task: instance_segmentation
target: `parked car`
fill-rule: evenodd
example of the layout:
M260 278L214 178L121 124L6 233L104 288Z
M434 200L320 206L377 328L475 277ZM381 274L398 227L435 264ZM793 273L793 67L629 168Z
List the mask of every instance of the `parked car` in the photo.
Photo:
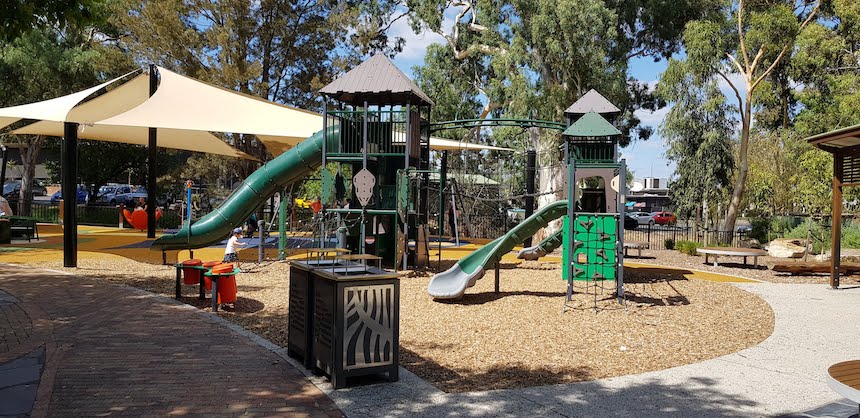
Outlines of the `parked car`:
M83 185L78 185L77 192L77 200L76 198L78 204L85 204L89 202L89 193ZM51 204L59 204L59 202L62 198L62 189L51 196Z
M623 227L626 230L635 230L639 225L638 221L630 216L625 214L624 218L624 222Z
M656 212L652 213L655 223L659 225L674 225L677 221L677 217L671 212L666 212L662 211L660 212Z
M100 204L116 205L123 204L127 206L134 206L140 197L148 198L148 194L144 188L140 186L135 187L127 184L120 184L116 185L110 185L102 186L95 201Z
M21 180L14 180L4 184L3 189L3 196L7 198L15 198L19 197L21 188ZM47 196L47 189L40 181L36 180L33 185L31 192L33 196Z
M637 221L639 225L654 225L655 221L654 217L651 213L643 212L632 212L627 215L631 217Z

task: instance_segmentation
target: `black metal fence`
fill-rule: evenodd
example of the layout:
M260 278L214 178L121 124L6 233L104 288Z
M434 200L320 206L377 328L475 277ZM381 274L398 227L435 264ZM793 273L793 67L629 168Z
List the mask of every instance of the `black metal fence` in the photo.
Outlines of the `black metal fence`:
M121 212L119 208L114 206L102 206L76 205L76 212L79 225L103 226L118 226ZM61 224L60 207L56 205L38 203L34 201L31 207L31 217L37 219L37 222ZM175 210L165 209L157 223L157 228L170 229L175 229L182 225L182 214L180 210ZM130 227L126 221L124 223L126 227Z
M717 245L735 247L743 247L751 245L753 241L749 236L749 232L745 230L731 231L698 229L696 232L692 227L682 226L640 225L634 230L625 230L624 235L625 242L648 242L652 249L664 249L669 239L673 242L684 241L692 241L704 245Z

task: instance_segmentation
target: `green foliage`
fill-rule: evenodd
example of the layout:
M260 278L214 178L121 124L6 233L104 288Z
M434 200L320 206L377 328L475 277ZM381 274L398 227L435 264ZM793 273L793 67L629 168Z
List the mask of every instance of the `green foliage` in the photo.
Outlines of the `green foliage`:
M7 0L0 3L0 41L8 41L16 38L35 28L46 26L67 27L65 26L84 27L98 19L104 10L105 0L41 0L33 1Z
M668 238L664 240L664 248L668 250L672 250L675 249L676 245L676 244L675 240L671 238Z
M678 251L684 254L688 255L693 256L697 255L697 249L702 246L697 242L681 240L676 242L675 243L674 248Z
M729 184L735 161L732 147L733 125L732 113L714 80L699 88L688 68L691 64L673 59L661 77L657 90L659 97L675 103L658 129L668 145L665 157L676 163L676 179L672 182L674 204L681 215L702 219L703 201L715 205L725 194L724 190Z

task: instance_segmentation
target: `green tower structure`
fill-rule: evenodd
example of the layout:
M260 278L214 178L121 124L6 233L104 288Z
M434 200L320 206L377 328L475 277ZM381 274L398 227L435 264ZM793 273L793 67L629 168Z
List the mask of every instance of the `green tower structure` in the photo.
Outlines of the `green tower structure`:
M323 219L337 218L337 230L347 230L347 247L355 252L380 256L385 264L398 268L426 264L427 254L421 250L426 247L426 227L428 215L429 121L432 100L384 55L378 53L320 90L327 100L323 121L324 131L336 127L335 134L324 142L322 152L322 189ZM337 166L336 173L331 170L332 162Z
M610 121L621 111L596 91L591 90L565 111L569 127L563 132L564 144L564 156L567 167L567 187L568 205L563 227L563 262L562 275L568 284L566 301L571 301L574 283L579 281L594 282L615 281L615 294L620 299L624 297L623 282L623 223L626 189L626 162L619 159L618 142L622 134Z

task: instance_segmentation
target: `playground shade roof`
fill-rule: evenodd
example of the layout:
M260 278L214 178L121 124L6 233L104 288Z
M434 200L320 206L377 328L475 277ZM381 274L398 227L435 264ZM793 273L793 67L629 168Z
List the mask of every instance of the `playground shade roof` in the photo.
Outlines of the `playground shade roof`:
M101 84L67 95L43 101L8 107L0 109L0 129L5 127L23 119L44 120L48 121L63 122L67 121L69 114L73 108L93 94L138 71L134 71Z
M362 105L365 100L370 104L385 104L404 105L409 101L416 105L421 104L434 105L433 101L408 77L401 71L383 54L377 54L321 89L320 93L340 101L356 105Z
M141 104L123 113L101 120L97 124L109 126L131 126L251 134L270 141L293 145L310 136L322 128L319 114L289 106L275 103L253 96L209 84L183 76L158 66L161 81L159 87L151 97Z
M463 184L468 184L492 186L500 185L500 183L485 176L478 174L456 173L449 173L447 177ZM429 181L432 182L438 183L440 179L440 174L435 172L429 174Z
M437 151L454 150L489 150L513 152L513 149L465 142L454 140L434 137L430 137L430 148Z
M579 137L604 137L621 135L621 132L599 114L592 111L587 113L566 129L563 133L564 136Z
M149 96L149 79L147 75L141 74L125 83L115 87L108 92L69 109L65 120L80 123L78 137L85 139L141 145L148 145L148 128L131 126L107 126L98 124L98 121L135 107L146 101ZM208 131L173 129L158 129L157 143L159 147L200 152L251 159L255 158L232 147ZM62 119L53 118L36 122L15 130L11 133L19 134L43 135L60 137L64 135L64 125Z
M568 108L565 111L566 114L585 114L589 112L595 112L599 114L616 114L621 112L620 109L610 102L603 96L595 90L591 89Z
M819 148L846 148L860 145L860 125L855 125L853 126L847 127L834 130L806 138L809 143Z

